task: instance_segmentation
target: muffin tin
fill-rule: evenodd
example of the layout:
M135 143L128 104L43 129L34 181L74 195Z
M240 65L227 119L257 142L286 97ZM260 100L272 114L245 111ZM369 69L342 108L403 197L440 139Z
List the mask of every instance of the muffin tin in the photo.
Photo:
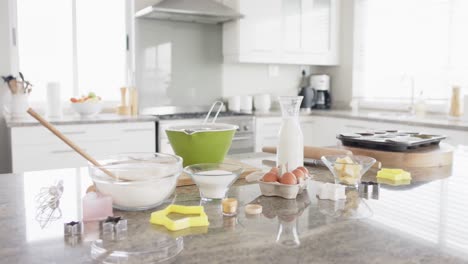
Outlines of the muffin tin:
M376 130L374 131L365 131L353 133L342 133L337 135L337 139L341 140L342 144L346 146L366 148L393 151L398 151L402 152L433 145L438 145L447 136L441 135L428 134L419 132L413 132L393 130Z

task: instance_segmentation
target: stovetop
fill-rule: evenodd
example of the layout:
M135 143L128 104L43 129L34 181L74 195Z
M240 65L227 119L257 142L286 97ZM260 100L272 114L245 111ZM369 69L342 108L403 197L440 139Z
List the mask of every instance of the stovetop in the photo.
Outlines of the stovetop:
M193 112L191 113L180 113L172 114L158 115L159 119L162 120L183 119L203 119L207 116L207 112ZM232 117L243 116L247 117L252 116L254 115L250 113L245 113L226 111L224 111L219 113L218 118L223 117ZM216 113L212 113L211 118L213 118L215 114Z

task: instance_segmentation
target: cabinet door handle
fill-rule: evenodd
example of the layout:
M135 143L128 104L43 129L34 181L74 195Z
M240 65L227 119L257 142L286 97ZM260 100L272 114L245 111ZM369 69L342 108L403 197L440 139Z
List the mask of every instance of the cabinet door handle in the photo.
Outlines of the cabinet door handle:
M82 134L86 134L86 131L70 131L66 132L62 132L62 134L67 135L73 135Z
M131 132L138 132L149 131L153 131L153 129L151 128L139 128L134 129L125 129L122 131L127 133Z
M59 150L51 151L52 154L60 154L71 153L76 152L72 149L68 150ZM86 152L86 149L81 149L85 152Z

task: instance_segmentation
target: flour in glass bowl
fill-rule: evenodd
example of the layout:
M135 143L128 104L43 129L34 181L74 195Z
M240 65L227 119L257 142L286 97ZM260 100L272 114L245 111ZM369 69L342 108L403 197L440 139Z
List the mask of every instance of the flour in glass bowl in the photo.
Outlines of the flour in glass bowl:
M129 155L128 160L122 160L115 162L105 163L105 169L109 171L120 180L117 180L109 176L96 167L90 165L90 174L99 192L112 197L114 207L123 210L142 210L155 207L165 201L175 190L178 177L182 169L181 161L175 161L173 157L165 157L159 154L157 161L145 159L139 159Z

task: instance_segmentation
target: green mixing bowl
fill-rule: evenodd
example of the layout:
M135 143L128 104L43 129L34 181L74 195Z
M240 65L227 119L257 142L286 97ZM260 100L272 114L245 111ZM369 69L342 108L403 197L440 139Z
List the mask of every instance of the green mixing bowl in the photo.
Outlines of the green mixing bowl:
M166 134L175 153L179 156L183 158L183 166L201 163L220 163L224 161L224 157L228 152L232 142L233 137L238 127L234 125L217 123L212 124L203 124L197 125L177 126L171 127L166 130Z

